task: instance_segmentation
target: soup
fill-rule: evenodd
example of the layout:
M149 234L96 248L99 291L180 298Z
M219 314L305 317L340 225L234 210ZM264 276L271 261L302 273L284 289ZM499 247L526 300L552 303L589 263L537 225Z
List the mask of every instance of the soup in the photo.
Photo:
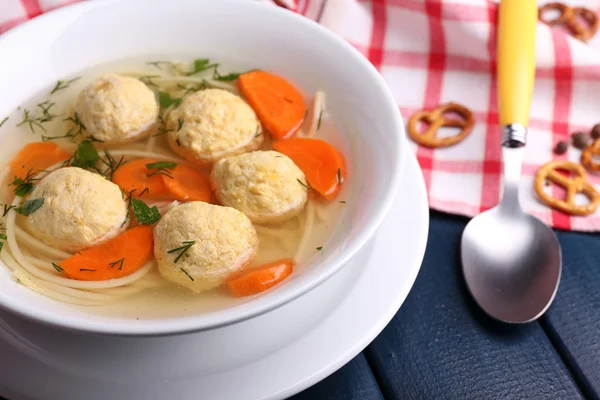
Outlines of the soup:
M18 282L47 297L100 313L128 317L152 317L210 311L228 307L279 284L320 251L341 217L345 201L339 190L347 185L344 152L328 143L340 143L339 136L325 109L325 93L317 91L310 106L303 95L284 78L262 71L224 73L210 60L198 59L186 64L161 61L119 63L91 69L80 76L60 81L3 120L0 132L27 139L1 173L4 229L0 256Z

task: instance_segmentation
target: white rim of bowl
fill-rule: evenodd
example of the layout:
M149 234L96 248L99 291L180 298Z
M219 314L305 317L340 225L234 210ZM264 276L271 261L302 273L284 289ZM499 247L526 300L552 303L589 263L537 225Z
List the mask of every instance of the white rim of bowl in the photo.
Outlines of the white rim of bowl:
M382 89L385 103L389 106L398 137L396 151L398 155L389 186L382 202L370 220L352 242L352 246L348 246L325 271L295 286L285 286L262 297L245 304L253 304L251 309L240 312L236 306L208 314L194 316L152 321L115 320L108 323L104 320L84 320L79 318L61 319L56 315L42 312L28 303L0 296L0 307L27 319L59 329L89 333L124 336L158 336L182 334L209 330L241 322L273 310L303 295L327 280L348 263L376 232L392 205L399 188L403 169L405 136L402 118L396 103L383 78L372 64L355 48L339 36L313 21L303 16L275 6L269 7L253 1L221 0L220 4L226 2L244 7L261 7L261 12L270 13L278 18L293 20L310 29L315 30L342 48L360 64L364 67L371 80L377 83ZM94 2L78 3L54 10L24 23L5 33L0 36L0 45L22 30L29 29L49 19L75 12L87 8L91 9L109 4L122 2L127 0L110 0L98 3Z

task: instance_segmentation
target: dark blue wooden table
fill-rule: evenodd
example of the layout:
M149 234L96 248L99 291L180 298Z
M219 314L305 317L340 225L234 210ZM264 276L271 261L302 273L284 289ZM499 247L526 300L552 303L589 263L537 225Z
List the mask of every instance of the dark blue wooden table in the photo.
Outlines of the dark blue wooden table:
M464 218L432 212L429 239L423 265L412 291L396 316L366 350L333 375L293 398L297 400L329 399L333 400L412 399L600 399L600 238L592 234L557 232L563 251L563 276L557 296L551 308L540 321L520 326L511 326L493 321L479 310L469 295L461 275L459 253L460 236L467 222Z

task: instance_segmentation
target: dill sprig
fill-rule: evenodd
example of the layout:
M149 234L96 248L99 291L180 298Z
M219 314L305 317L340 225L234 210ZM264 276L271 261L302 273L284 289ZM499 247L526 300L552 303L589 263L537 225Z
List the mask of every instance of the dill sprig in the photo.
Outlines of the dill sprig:
M169 250L167 250L167 253L170 254L178 252L180 252L174 260L174 263L177 263L181 258L196 242L193 240L189 241L185 241L183 242L183 246Z
M67 117L62 120L66 122L70 122L71 125L68 131L64 135L54 136L48 136L42 135L42 140L45 141L60 139L65 138L70 138L73 140L77 137L82 135L85 132L86 128L82 121L80 119L77 113L75 113L71 116ZM103 142L90 136L87 141Z
M112 181L114 174L118 168L125 164L125 157L122 155L118 161L106 150L104 152L106 160L100 157L100 162L104 164L108 168L102 173L108 180Z
M5 203L3 212L2 217L5 217L11 209L16 208L16 206L7 204L6 205Z
M125 259L126 258L121 258L121 259L114 262L109 263L110 268L115 268L113 267L118 266L118 270L122 270Z
M157 78L160 78L160 75L142 75L144 76L139 76L138 79L149 87L154 89L158 89L158 85L151 79Z
M37 104L37 107L41 109L42 114L39 118L39 122L42 123L53 121L57 116L58 118L58 114L52 114L51 109L57 104L54 102L52 102L48 100L41 103Z
M36 128L40 128L43 132L47 132L43 126L40 122L40 118L35 116L31 111L25 108L22 108L22 119L16 126L18 127L27 124L32 133L36 133Z
M50 93L51 94L53 94L58 91L61 90L68 88L73 82L77 81L81 77L76 77L69 80L58 80L56 84Z
M306 189L309 190L311 189L310 186L309 186L303 182L299 179L296 180Z
M322 119L323 110L321 110L319 114L319 116L317 126L317 132L320 128Z
M52 263L52 265L56 271L60 273L60 272L64 271L64 269L58 265L54 263Z
M0 123L0 127L2 127L6 121L7 122L9 119L8 115L7 117L4 118Z
M127 209L126 216L121 226L122 228L129 221L130 215L130 211L132 206L133 198L133 193L137 191L137 189L132 189L129 193L127 197L126 196L125 201L127 204ZM122 190L122 196L124 196L124 190Z
M191 281L194 281L194 279L188 271L183 268L180 268L181 271L184 272Z
M150 177L154 175L163 175L167 177L172 179L174 178L170 170L172 170L178 165L174 162L161 161L157 162L146 164L147 169L152 172L147 173L147 177Z

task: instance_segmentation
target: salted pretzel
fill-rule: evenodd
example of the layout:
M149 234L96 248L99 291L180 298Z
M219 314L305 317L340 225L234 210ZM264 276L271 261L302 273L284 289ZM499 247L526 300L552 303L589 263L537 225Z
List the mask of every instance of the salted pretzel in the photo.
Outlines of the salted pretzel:
M456 144L463 140L471 131L475 121L472 112L467 108L459 104L450 102L439 106L431 111L419 111L412 115L408 123L408 133L412 140L421 145L434 148L451 146ZM438 130L443 127L457 127L461 129L457 135L438 139L437 134ZM427 122L429 125L425 132L421 133L417 128L418 122ZM443 114L452 112L459 115L464 119L453 119L447 117Z
M581 7L571 7L562 3L556 2L548 3L539 8L538 15L540 20L541 20L549 25L561 25L567 28L572 34L576 38L583 41L587 41L594 36L598 29L598 19L596 13L589 9ZM558 18L551 20L547 20L543 18L543 14L551 10L559 11L560 15ZM586 21L587 25L581 24L578 20L578 18Z
M593 214L600 203L600 194L596 190L586 179L586 171L581 165L573 162L565 161L552 161L543 165L537 172L535 177L534 186L535 191L542 201L548 205L565 213L572 215L586 215ZM561 200L554 197L544 191L544 184L546 180L554 183L566 189L567 195L565 200ZM579 205L575 203L576 193L583 193L589 200L589 204ZM576 177L568 177L560 173L559 170L575 173Z
M593 171L600 171L600 163L596 163L594 160L594 155L600 155L600 139L596 139L592 144L583 149L580 161L588 170Z

